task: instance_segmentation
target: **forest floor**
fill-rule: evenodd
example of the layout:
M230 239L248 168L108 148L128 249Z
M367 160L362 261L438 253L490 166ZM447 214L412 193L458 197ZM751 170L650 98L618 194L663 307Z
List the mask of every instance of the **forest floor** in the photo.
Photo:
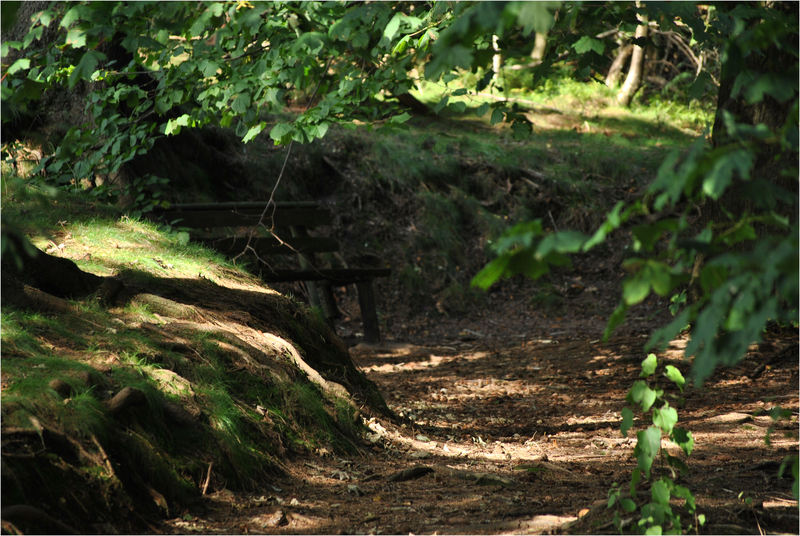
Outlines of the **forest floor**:
M349 349L354 360L378 386L400 421L365 417L370 432L359 454L348 456L326 452L287 460L287 474L250 495L221 490L206 496L199 510L167 521L160 529L175 533L329 533L356 534L617 533L606 505L609 488L614 481L626 488L634 468L635 431L646 426L639 418L626 438L618 430L625 394L639 375L646 328L654 315L635 317L630 328L602 344L602 314L590 315L588 305L579 305L564 317L526 311L525 282L510 281L490 296L490 306L471 318L419 319L414 325L402 324L379 345L356 344ZM692 527L696 521L684 513L681 522L700 533L732 534L797 533L798 506L791 496L791 477L778 478L778 467L785 456L797 452L798 367L796 331L773 333L734 368L720 370L700 389L687 387L678 424L693 431L696 449L688 459L689 473L677 480L695 493L698 511L708 519L704 527ZM681 338L659 355L660 363L669 362L688 374ZM767 412L778 405L792 410L790 419L775 423ZM357 319L345 319L339 331L357 330ZM578 300L599 300L596 293L584 290ZM397 332L414 343L397 341ZM764 437L772 426L770 447ZM591 281L583 281L586 289L593 289Z
M612 482L627 490L636 461L633 455L636 431L648 426L641 418L625 438L619 428L627 391L638 378L649 333L669 319L667 300L652 298L629 312L626 323L607 343L600 342L607 318L615 308L622 277L623 244L611 242L569 267L535 282L518 278L504 281L477 298L468 291L448 293L448 277L462 283L485 263L478 222L451 244L443 230L461 205L449 198L462 190L436 186L439 176L422 179L432 163L451 156L460 165L445 174L467 192L489 185L489 197L477 197L483 207L497 201L497 213L513 213L504 203L535 207L538 217L567 228L600 213L638 188L628 175L645 184L660 153L642 153L638 140L650 140L659 129L646 122L631 123L649 131L633 136L637 145L612 147L607 140L627 141L625 136L592 138L586 117L568 115L574 123L537 143L552 149L526 166L543 168L544 189L518 176L518 161L505 172L482 160L469 167L482 145L464 145L450 133L416 132L403 147L403 138L392 138L383 153L369 140L355 137L351 149L336 136L324 149L327 162L336 163L334 176L322 169L309 176L340 177L343 183L329 200L342 221L334 231L343 244L369 245L393 267L393 277L376 283L384 342L378 346L361 344L358 302L352 290L337 289L337 301L343 314L335 329L349 345L353 361L376 383L397 420L364 415L369 432L357 455L322 452L286 459L286 474L251 495L222 490L206 495L200 509L164 522L160 529L172 533L378 534L617 533L606 505ZM679 410L679 424L694 433L695 450L687 460L689 473L675 479L696 494L697 510L708 521L701 527L682 509L683 528L702 533L798 533L798 508L791 491L791 475L777 476L783 458L798 451L798 331L772 332L737 367L717 371L702 389L687 387ZM660 364L674 364L688 377L690 365L683 357L684 338L658 354ZM597 170L577 174L574 186L596 188L583 199L545 176L561 177L593 165ZM408 168L407 187L355 179L383 172L400 176ZM775 423L768 414L777 405L791 410L791 418ZM632 514L624 514L625 532L636 532ZM301 198L324 196L310 189L294 193ZM639 167L627 171L621 163L635 160ZM429 152L423 151L426 139L438 140ZM641 484L640 506L650 491ZM424 278L407 278L417 267ZM375 157L374 172L363 162ZM404 156L403 165L386 160ZM281 291L301 295L300 287ZM764 443L771 426L771 446Z

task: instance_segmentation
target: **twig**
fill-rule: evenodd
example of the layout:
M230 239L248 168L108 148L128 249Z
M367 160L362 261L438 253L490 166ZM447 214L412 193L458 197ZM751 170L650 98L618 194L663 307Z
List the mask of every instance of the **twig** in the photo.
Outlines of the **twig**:
M204 495L206 494L210 481L211 472L213 465L213 461L209 464L206 476L202 487L202 491L201 494Z
M550 210L548 210L548 214L549 216L554 229L557 232L559 232L559 230L554 219Z
M271 191L270 196L261 213L257 224L253 227L248 235L247 242L243 250L232 259L235 261L247 251L255 251L250 244L254 236L257 227L262 226L277 240L283 245L287 246L296 253L300 253L294 248L285 242L275 233L274 214L277 207L274 201L275 194L284 174L293 145L294 140L291 140L287 148L286 154L280 171L275 183ZM324 73L318 81L316 86L312 94L307 103L303 113L307 112L311 105L319 89L324 78ZM272 212L269 218L270 222L269 226L265 225L264 220L270 207L272 207ZM334 58L330 56L323 72L327 73ZM258 255L256 255L260 262L263 262Z
M109 477L115 477L116 475L112 465L108 456L106 452L94 434L90 435L92 440L97 447L102 457L102 459L109 473Z
M755 512L756 511L751 511L753 515L756 522L757 527L760 535L763 536L764 536L765 533L762 528L759 522L758 517Z

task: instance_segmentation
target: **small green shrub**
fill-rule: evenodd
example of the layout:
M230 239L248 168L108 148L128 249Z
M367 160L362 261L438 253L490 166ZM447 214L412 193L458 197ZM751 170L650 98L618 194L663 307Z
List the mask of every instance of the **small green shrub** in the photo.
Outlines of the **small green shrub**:
M670 502L672 498L682 499L687 512L693 517L696 525L704 525L705 519L703 514L696 515L695 497L689 489L676 483L677 476L688 471L687 465L681 458L671 455L662 446L662 437L666 437L681 449L688 458L694 447L694 439L691 432L676 425L678 421L678 413L667 400L680 401L680 396L661 389L653 378L658 364L655 354L649 354L642 364L641 379L635 381L626 398L628 403L639 408L653 422L648 428L637 432L637 443L633 453L637 461L629 487L629 496L625 497L618 484L614 483L609 493L608 508L616 508L614 523L618 530L622 533L623 521L620 514L632 514L638 510L640 518L634 522L634 530L646 534L681 533L685 530L679 513L674 510ZM662 374L682 392L685 382L683 375L676 367L667 364ZM634 413L628 406L622 410L623 419L620 428L624 437L634 425ZM643 480L650 480L650 498L641 504L636 502L639 485ZM657 457L662 461L661 467L653 467Z

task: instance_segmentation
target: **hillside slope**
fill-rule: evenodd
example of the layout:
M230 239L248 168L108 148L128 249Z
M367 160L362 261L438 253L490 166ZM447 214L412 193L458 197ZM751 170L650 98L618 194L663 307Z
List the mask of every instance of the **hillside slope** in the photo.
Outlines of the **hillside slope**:
M216 255L188 243L183 233L170 233L69 196L45 199L44 208L27 188L5 188L3 221L23 230L41 250L76 262L81 268L114 283L113 297L100 292L80 300L64 300L10 278L4 270L2 322L2 496L4 529L31 532L124 532L148 530L163 515L179 515L201 495L220 489L244 490L271 481L296 454L313 451L352 451L359 448L362 412L389 412L376 388L352 363L344 345L308 308L270 289ZM5 292L15 286L21 292Z

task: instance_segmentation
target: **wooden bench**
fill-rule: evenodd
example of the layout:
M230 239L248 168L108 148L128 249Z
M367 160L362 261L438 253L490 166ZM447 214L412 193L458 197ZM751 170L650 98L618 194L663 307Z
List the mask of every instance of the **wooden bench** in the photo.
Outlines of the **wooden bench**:
M261 226L250 240L249 245L261 259L276 255L297 255L300 269L274 269L268 266L262 267L261 278L268 282L304 281L307 286L310 305L320 308L330 325L338 313L331 287L356 284L364 332L364 340L377 343L380 337L372 279L391 275L391 269L380 267L358 268L322 268L317 255L341 250L338 241L331 237L310 235L309 229L332 224L331 212L313 202L279 202L267 209ZM228 255L237 255L246 248L248 232L258 224L265 207L265 202L232 202L228 203L203 203L177 204L155 212L157 219L174 226L192 229L192 237ZM274 236L267 230L274 229Z

